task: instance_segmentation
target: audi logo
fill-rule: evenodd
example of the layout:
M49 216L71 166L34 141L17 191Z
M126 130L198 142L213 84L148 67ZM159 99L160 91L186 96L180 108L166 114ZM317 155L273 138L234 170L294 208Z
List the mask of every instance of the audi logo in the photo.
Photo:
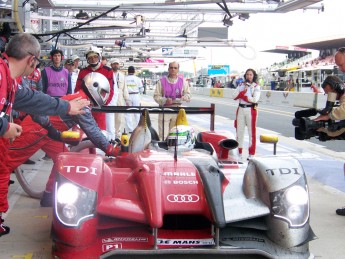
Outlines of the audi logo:
M170 194L167 196L167 200L170 202L175 203L194 203L199 201L199 196L195 194Z

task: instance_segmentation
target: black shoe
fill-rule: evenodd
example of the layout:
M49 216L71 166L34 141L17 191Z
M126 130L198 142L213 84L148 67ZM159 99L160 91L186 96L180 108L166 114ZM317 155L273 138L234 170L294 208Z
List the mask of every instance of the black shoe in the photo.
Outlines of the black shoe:
M41 207L52 207L53 205L53 193L44 191L42 196L40 200L40 203Z
M35 161L33 161L29 159L27 160L22 164L27 164L31 165L35 164Z
M42 159L46 161L48 161L52 159L46 154Z
M9 233L10 232L10 228L7 226L3 225L4 220L0 217L0 237Z
M337 215L345 216L345 207L339 209L337 209L336 212Z

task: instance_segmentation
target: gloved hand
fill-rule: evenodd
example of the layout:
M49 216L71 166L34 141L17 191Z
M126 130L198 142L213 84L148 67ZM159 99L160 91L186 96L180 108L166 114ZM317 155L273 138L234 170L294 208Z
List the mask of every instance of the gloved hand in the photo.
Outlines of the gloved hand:
M114 146L110 144L109 144L105 153L108 156L117 157L120 153L120 147L118 146Z
M48 125L44 126L44 127L48 132L47 136L54 140L58 141L62 141L61 136L61 132L54 128L54 127L49 121Z

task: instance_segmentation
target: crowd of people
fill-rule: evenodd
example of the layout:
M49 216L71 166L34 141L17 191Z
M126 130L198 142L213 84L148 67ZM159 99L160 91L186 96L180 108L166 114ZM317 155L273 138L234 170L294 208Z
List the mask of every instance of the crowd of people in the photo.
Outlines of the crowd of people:
M10 229L4 222L2 215L8 208L7 196L10 175L14 169L24 163L37 151L41 148L52 160L55 165L58 153L69 150L61 140L60 132L68 130L77 125L83 130L93 143L97 147L104 151L106 155L115 156L120 152L108 141L119 137L126 128L130 134L139 123L139 114L130 114L93 112L91 107L108 105L115 106L140 106L140 94L144 93L143 81L135 75L136 71L132 65L127 68L127 75L120 71L120 61L116 58L111 59L108 67L108 61L97 47L90 47L85 53L86 67L79 67L80 57L75 55L64 61L64 52L56 48L50 52L51 62L49 66L40 69L40 46L36 38L26 33L20 33L11 38L0 60L0 93L3 100L0 104L1 113L0 120L0 165L1 169L0 178L0 236L8 234ZM258 75L254 69L247 69L240 82L233 81L234 94L233 98L238 101L235 124L239 154L242 158L244 146L244 134L247 127L249 137L248 152L248 160L256 154L256 123L258 115L258 103L261 91ZM154 101L161 107L180 107L185 103L190 102L192 97L189 84L184 78L179 75L179 64L175 61L168 64L168 75L158 79L153 95ZM344 85L338 77L327 78L322 86L326 94L335 92L340 105L315 120L345 120L345 104ZM163 114L158 115L159 139L164 140L168 138L169 133L176 125L176 114ZM41 206L52 206L53 198L53 183L57 169L53 166L44 194L41 200ZM345 48L340 48L335 56L335 61L341 71L345 72ZM345 207L335 211L340 215L345 215ZM108 132L108 139L102 132Z

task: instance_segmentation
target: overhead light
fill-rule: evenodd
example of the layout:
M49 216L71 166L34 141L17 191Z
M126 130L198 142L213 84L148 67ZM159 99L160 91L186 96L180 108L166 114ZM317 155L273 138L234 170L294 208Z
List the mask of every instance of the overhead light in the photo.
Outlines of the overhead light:
M249 19L249 14L247 13L240 13L238 17L240 20L245 21L247 19Z
M89 15L85 12L81 10L80 10L78 14L77 13L75 17L78 19L88 19L89 17Z
M231 16L225 15L223 19L223 25L228 27L233 25L233 21L231 19L233 18Z

